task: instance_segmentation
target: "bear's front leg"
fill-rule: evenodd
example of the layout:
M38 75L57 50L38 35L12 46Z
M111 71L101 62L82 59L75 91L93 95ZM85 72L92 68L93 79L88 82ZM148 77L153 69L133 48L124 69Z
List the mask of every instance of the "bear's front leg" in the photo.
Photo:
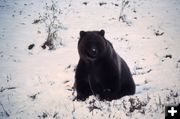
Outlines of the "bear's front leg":
M77 98L76 96L77 100L80 100L85 101L87 97L88 98L91 94L92 96L92 93L88 84L89 83L83 82L78 82L77 80L76 84Z
M81 60L80 60L77 67L75 77L75 86L77 93L77 100L81 100L83 101L88 97L91 95L92 95L92 93L90 89L90 87L88 81L88 72L86 66L86 64Z

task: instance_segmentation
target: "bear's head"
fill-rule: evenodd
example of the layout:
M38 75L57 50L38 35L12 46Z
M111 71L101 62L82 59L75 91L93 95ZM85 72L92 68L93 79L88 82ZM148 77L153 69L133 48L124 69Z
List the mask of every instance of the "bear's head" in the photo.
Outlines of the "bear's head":
M106 40L104 37L105 31L103 30L99 30L101 31L90 31L84 32L86 31L80 31L80 38L78 44L78 51L81 59L85 60L94 61L100 59L105 54L106 50L107 41Z

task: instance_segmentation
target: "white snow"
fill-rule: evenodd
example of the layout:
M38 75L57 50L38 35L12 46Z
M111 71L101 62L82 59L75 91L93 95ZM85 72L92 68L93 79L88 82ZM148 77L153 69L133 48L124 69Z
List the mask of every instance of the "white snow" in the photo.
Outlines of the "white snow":
M41 46L45 41L47 37L47 26L42 22L35 24L33 22L46 13L45 6L50 6L52 2L48 0L0 0L0 119L41 119L45 118L50 119L93 119L105 119L109 118L116 119L138 119L165 118L165 105L172 104L176 104L180 103L180 57L179 53L180 49L180 0L129 0L129 4L124 9L123 14L125 14L127 23L118 21L122 0L55 0L57 7L61 12L57 18L62 24L63 28L58 30L58 40L62 40L63 46L59 47L55 50L50 51L47 49L43 50ZM85 102L77 101L73 101L75 94L72 89L74 81L74 71L79 59L77 46L80 30L100 30L105 29L105 36L113 45L118 54L123 57L130 67L137 88L135 96L126 96L120 99L109 102L97 100L94 96L90 96ZM35 46L32 50L28 50L28 46L34 42ZM99 3L107 3L100 6ZM155 33L163 34L158 36ZM86 6L84 2L88 4Z

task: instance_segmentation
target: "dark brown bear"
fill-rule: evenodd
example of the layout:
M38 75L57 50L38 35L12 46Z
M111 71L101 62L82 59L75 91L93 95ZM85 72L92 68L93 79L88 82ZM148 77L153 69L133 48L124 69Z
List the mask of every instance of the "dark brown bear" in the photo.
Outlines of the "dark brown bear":
M111 100L120 98L123 96L127 95L131 95L135 93L135 84L129 69L126 63L115 51L111 43L107 40L104 38L105 31L103 30L99 31L80 31L80 38L78 44L78 50L80 58L79 62L77 66L75 77L75 86L77 93L77 99L80 100L84 100L91 95L93 95L98 96L100 100Z

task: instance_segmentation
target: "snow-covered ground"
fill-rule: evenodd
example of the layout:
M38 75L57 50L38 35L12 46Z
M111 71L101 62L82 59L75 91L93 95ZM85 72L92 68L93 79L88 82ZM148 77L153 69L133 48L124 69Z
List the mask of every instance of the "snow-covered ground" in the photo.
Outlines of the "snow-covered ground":
M180 49L180 0L129 0L129 2L124 8L123 13L126 17L125 22L119 21L122 0L60 0L56 3L56 10L60 12L57 19L61 22L62 28L58 28L58 36L57 40L62 41L63 45L55 50L42 49L41 46L45 41L47 37L47 27L43 21L35 23L35 21L41 18L47 13L53 15L46 8L46 6L51 6L52 2L48 0L0 0L0 119L41 119L45 118L50 119L108 119L141 119L146 118L163 119L165 116L165 105L172 104L176 104L180 103L180 57L179 53ZM89 97L85 102L77 101L72 101L76 95L72 89L74 81L74 71L79 59L77 48L77 44L80 30L98 30L105 29L105 36L113 45L118 54L125 59L129 66L136 84L136 94L132 96L126 96L120 99L111 101L99 101L93 96ZM35 44L32 50L28 50L29 44Z

